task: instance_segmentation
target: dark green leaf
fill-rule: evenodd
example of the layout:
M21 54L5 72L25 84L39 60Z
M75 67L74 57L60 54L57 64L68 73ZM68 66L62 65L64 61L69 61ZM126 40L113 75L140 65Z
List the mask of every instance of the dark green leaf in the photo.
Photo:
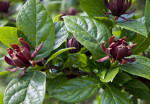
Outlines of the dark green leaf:
M150 32L147 38L144 36L140 35L136 36L137 37L133 40L133 44L134 43L138 44L132 49L133 54L137 54L142 52L146 50L150 45Z
M108 42L111 35L109 30L106 25L102 22L98 21L98 20L87 17L73 16L75 17L71 16L66 16L65 18L64 16L64 20L67 30L72 33L73 33L73 34L77 40L89 50L93 55L95 59L98 59L103 57L107 55L102 51L100 44L101 46L102 41L104 41Z
M136 97L144 100L148 102L150 102L150 98L149 100L150 96L149 88L145 85L145 84L138 80L131 80L124 84L124 85L127 89L129 92L130 93Z
M123 65L118 66L121 67L119 68L125 71L134 75L140 76L145 78L150 79L150 59L147 58L143 56L133 55L135 56L131 56L131 57L135 57L136 59L136 61L134 62L127 63Z
M47 80L46 87L49 94L50 96L56 88L62 83L63 83L68 80L67 79L65 76L61 75L59 76L58 76L55 78L48 78Z
M101 104L132 104L130 102L124 95L121 91L113 87L109 86L106 88L105 89L103 93L102 92L101 100Z
M133 41L133 39L137 36L135 32L129 30L123 29L122 29L120 37L121 38L125 36L126 36L128 42L129 41ZM143 35L143 37L144 37L144 36Z
M145 13L144 12L145 18L145 20L148 31L150 32L150 1L148 0L146 0Z
M64 22L60 21L56 22L55 23L55 43L53 49L53 50L59 47L63 42L67 40L68 35L69 35L66 28L64 24Z
M52 98L53 97L66 102L72 102L70 103L79 102L85 100L96 94L102 86L103 85L99 82L100 81L93 78L74 78L76 79L72 79L65 82L55 89L54 90L52 94Z
M0 27L0 41L7 46L10 47L10 44L19 44L17 33L17 28L11 27Z
M5 91L4 102L4 104L22 104L20 103L25 104L42 104L44 99L45 93L46 77L47 76L43 73L38 71L32 72L31 71L26 73L25 74L23 77L19 78L20 77L15 77L8 85Z
M105 9L104 0L80 0L80 2L81 6L86 13L90 16L92 17L96 16L94 17L104 16L106 14L103 10Z
M41 0L28 0L25 4L20 11L18 15L17 22L17 26L19 30L23 31L24 35L22 35L29 43L33 51L34 49L35 51L35 46L37 46L43 42L43 46L41 50L39 52L37 56L38 60L39 59L43 58L49 55L53 48L53 47L55 40L55 31L53 22L50 16L47 12L43 5L40 1Z
M51 60L55 58L62 53L67 51L71 49L76 49L73 47L68 48L62 49L55 53L49 58L45 64L45 65Z
M129 81L130 80L132 80L132 78L127 74L123 72L121 72L117 74L113 81L114 83L123 84Z
M130 30L134 32L138 33L146 37L148 37L148 32L145 25L140 22L136 21L129 21L127 22L117 23L117 27L118 26L125 29Z

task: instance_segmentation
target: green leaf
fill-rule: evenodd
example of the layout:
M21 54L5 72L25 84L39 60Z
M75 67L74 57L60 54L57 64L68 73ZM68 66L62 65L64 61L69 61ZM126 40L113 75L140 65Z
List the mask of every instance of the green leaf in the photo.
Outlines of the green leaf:
M131 77L127 74L123 72L121 72L117 74L113 81L114 83L123 84L129 81L130 80L132 80L132 77Z
M118 67L114 69L111 69L107 70L106 74L105 72L105 77L101 77L100 80L103 82L110 82L111 80L111 83L119 71L119 68Z
M140 76L145 78L150 79L150 59L147 58L143 56L134 55L130 57L135 57L136 59L136 61L134 62L127 63L123 65L118 66L121 67L119 68L125 71L134 75Z
M17 32L17 28L11 27L0 27L0 41L7 46L10 47L10 44L20 44L18 40Z
M150 32L150 1L148 0L146 0L145 13L144 12L145 18L145 20L148 31Z
M121 38L125 36L126 36L127 40L129 41L133 41L135 37L137 37L136 33L132 31L124 29L122 29L120 37ZM141 36L140 34L139 36ZM144 36L143 35L143 37L144 37Z
M138 44L134 47L133 46L132 52L133 54L137 54L142 52L146 50L150 45L150 32L147 38L144 36L140 35L136 36L134 40L133 39L133 43L134 43Z
M1 20L0 21L0 27L2 27L6 25L9 21L7 19L3 19Z
M65 41L66 41L69 34L64 24L64 22L60 21L54 23L55 25L55 43L53 49L53 50L57 48Z
M88 63L88 59L86 55L85 54L81 54L77 53L75 54L70 54L67 61L65 62L62 69L66 68L70 68L71 69L73 65L78 67L79 68L86 70L84 71L89 71L89 68L87 68Z
M108 42L111 35L109 30L106 25L102 22L98 21L100 20L90 18L88 17L72 16L65 16L64 19L65 24L68 31L72 33L73 33L73 34L77 40L78 41L88 49L93 55L95 59L98 59L103 57L107 55L102 51L100 44L101 46L102 41L104 41Z
M124 95L121 91L113 87L109 86L108 87L107 86L102 94L101 99L101 104L132 104L130 102Z
M68 48L62 49L55 53L49 58L45 64L45 65L50 61L55 58L62 53L67 51L71 49L76 49L73 47Z
M58 22L61 15L62 16L64 14L60 14L56 16L54 20L54 22Z
M136 79L132 80L131 80L124 84L125 88L126 87L130 94L134 95L135 97L139 98L148 102L150 102L150 98L149 100L150 96L149 88L145 85L145 84L138 80L134 80Z
M53 92L60 84L65 82L66 80L67 82L67 78L63 75L60 75L55 78L47 78L47 80L46 87L49 94L50 96Z
M42 104L44 99L45 93L46 79L46 75L44 73L37 71L32 71L25 73L25 75L24 76L19 78L20 77L15 77L8 85L5 91L4 100L4 104L22 104L20 103L25 104Z
M3 75L10 73L9 71L2 71L1 73L0 71L0 76Z
M96 16L94 17L104 16L106 14L103 10L105 9L104 0L80 0L80 2L81 6L86 13L90 16L92 17Z
M23 32L25 34L21 36L24 37L30 45L33 51L34 49L35 51L35 46L37 46L43 42L43 46L41 50L38 53L37 58L40 59L45 57L49 55L53 48L53 47L55 40L55 33L54 24L50 16L47 12L43 5L40 1L41 0L28 0L22 8L19 13L17 19L17 28Z
M77 102L83 101L89 98L97 93L102 86L103 85L99 82L100 81L93 78L89 78L91 77L87 78L77 78L69 80L61 84L60 85L60 86L55 89L54 90L52 94L52 97L56 98L63 101L72 103Z
M139 33L139 34L144 36L147 37L148 37L148 32L145 25L140 22L136 21L129 21L127 22L117 23L117 27L118 26L125 29L130 30L134 32Z

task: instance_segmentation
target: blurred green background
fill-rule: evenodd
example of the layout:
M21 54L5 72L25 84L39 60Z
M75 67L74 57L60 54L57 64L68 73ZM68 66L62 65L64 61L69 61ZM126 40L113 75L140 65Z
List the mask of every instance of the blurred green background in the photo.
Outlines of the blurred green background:
M49 13L51 13L51 14L53 18L54 19L56 15L57 15L61 12L66 12L67 14L68 9L72 7L78 11L78 14L76 15L85 15L85 14L80 6L80 4L78 0L43 0L42 2L46 8ZM0 11L0 14L2 14L0 17L0 27L7 26L11 26L16 27L16 19L18 12L22 6L25 2L25 0L10 0L10 7L7 14L9 16L4 16L4 14L2 13ZM14 76L18 75L18 72L13 73L4 75L0 75L0 104L3 104L3 98L5 89L7 85ZM136 7L136 11L135 13L139 14L140 17L142 17L144 13L145 4L145 0L133 0L134 2L131 8L132 9ZM7 65L3 60L4 55L7 55L7 47L0 43L0 72L3 72L4 70L4 64L7 68ZM93 97L87 101L85 101L77 104L100 104L100 95L99 97L98 95ZM53 99L50 99L46 96L43 104L58 104L58 100ZM141 100L140 102L139 100L139 104L142 104ZM61 102L60 104L64 104L66 103Z

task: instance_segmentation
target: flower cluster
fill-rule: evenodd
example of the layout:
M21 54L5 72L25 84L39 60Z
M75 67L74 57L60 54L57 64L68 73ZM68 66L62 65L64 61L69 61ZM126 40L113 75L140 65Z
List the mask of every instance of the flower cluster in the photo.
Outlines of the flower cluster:
M125 19L127 18L120 16L123 14L130 14L134 12L135 12L136 8L129 12L125 12L131 7L132 1L133 0L127 1L129 0L109 0L109 3L108 0L104 0L105 5L111 12L112 13L106 12L106 15L113 14L111 15L115 16L116 21L118 18L119 17L123 19L128 21L130 19Z
M19 40L22 45L22 47L16 44L10 44L12 48L8 48L8 50L7 50L10 57L10 58L6 56L5 55L4 60L10 65L17 66L17 68L13 69L9 69L7 68L5 69L11 72L14 72L21 68L25 67L21 74L18 76L20 77L24 75L28 67L30 66L34 67L37 63L42 61L43 60L32 61L32 59L36 56L38 51L42 48L43 44L42 42L39 47L31 54L31 50L29 45L23 38L19 38Z
M126 37L121 38L123 39L119 39L116 41L114 41L115 36L112 36L109 40L109 47L107 48L105 48L104 44L105 42L103 41L101 45L101 46L103 50L108 56L105 57L98 60L96 61L101 62L102 62L110 58L112 59L112 63L116 61L114 60L118 60L121 64L124 64L128 62L133 62L137 59L133 58L125 58L131 55L132 53L132 48L137 44L132 44L130 47L128 44L126 41L127 41Z

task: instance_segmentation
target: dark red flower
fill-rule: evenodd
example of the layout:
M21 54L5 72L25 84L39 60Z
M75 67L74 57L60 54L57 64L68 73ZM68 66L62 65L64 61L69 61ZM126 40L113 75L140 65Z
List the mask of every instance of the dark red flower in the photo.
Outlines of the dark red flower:
M67 41L67 47L75 47L77 49L72 49L68 51L71 53L77 53L80 49L80 43L76 40L74 36L72 37L68 40Z
M0 1L0 12L4 13L8 13L9 8L10 6L10 2L8 1Z
M10 57L9 59L6 55L4 58L4 59L6 62L7 63L10 65L17 66L17 68L15 69L9 69L7 68L5 69L11 72L14 72L21 68L25 67L23 71L19 76L23 76L25 73L25 72L29 66L30 66L34 67L37 63L38 62L42 61L43 60L32 61L32 59L36 56L38 51L42 48L43 44L42 42L39 47L31 54L31 50L29 45L22 37L20 38L19 39L19 40L22 45L22 47L16 44L10 44L12 48L8 48L8 50L7 50Z
M112 62L116 62L114 61L117 60L122 64L124 64L128 62L133 62L137 59L133 58L127 58L125 57L131 56L132 52L132 48L137 44L132 44L130 47L128 44L126 41L127 41L126 37L121 38L123 39L119 39L116 41L114 41L115 36L112 36L109 40L109 47L107 48L105 48L104 43L106 42L102 42L101 46L103 50L108 56L105 57L98 60L96 61L101 62L102 62L108 59L109 58L113 59L112 60Z
M69 8L68 13L68 15L75 15L79 12L77 10L73 8Z
M122 19L129 20L127 19L126 18L121 16L123 14L130 14L134 12L135 12L136 8L129 12L125 12L131 7L132 1L132 0L127 1L129 0L109 0L109 3L108 0L104 0L105 5L111 12L112 13L106 12L106 16L107 15L111 14L116 17L115 18L117 21L118 17L121 17Z

